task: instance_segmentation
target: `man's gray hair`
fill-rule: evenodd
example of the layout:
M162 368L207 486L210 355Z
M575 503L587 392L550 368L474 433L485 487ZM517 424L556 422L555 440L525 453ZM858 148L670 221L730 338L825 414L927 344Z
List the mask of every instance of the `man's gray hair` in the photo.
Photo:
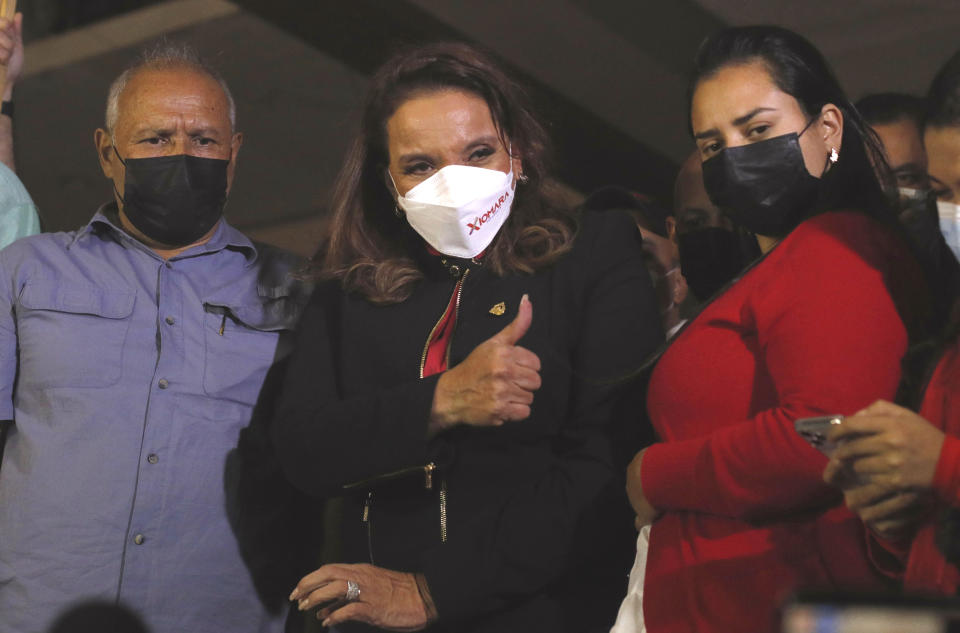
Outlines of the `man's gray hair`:
M161 40L143 52L136 62L121 73L111 84L107 101L105 122L107 131L112 135L119 115L119 99L131 78L140 71L147 70L188 69L208 76L218 82L222 89L228 103L230 120L232 129L236 129L236 111L234 99L226 82L219 72L202 58L194 47L186 43Z

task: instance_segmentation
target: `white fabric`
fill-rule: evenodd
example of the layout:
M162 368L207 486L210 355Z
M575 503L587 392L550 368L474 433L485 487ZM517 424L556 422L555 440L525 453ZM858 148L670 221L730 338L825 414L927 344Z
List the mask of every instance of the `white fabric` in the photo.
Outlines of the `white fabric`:
M940 228L946 242L956 257L960 260L960 205L947 202L937 201Z
M643 599L644 581L651 527L647 525L640 530L637 541L637 552L634 564L629 575L627 594L622 603L615 623L610 633L646 633L643 609Z
M666 340L669 340L675 336L679 331L686 323L688 319L683 319L668 330L666 334Z
M454 257L471 258L483 252L493 239L509 215L514 196L512 167L509 173L476 167L455 164L444 167L397 199L397 204L406 214L407 221L428 244L441 253Z

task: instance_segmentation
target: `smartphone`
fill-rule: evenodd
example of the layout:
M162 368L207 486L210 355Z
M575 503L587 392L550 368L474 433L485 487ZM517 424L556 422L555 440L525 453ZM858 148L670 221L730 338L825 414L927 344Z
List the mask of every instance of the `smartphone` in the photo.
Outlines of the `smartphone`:
M839 414L823 416L797 419L794 424L796 432L800 435L813 447L828 456L833 452L835 445L827 440L827 435L830 429L843 423L844 416Z

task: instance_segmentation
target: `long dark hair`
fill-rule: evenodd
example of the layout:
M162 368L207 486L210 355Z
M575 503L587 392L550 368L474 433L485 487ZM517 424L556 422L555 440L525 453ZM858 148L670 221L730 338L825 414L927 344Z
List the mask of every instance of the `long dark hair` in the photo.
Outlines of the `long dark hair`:
M896 213L883 189L895 181L884 155L881 142L850 101L821 53L805 38L782 27L759 25L723 29L705 40L696 55L694 70L688 90L688 109L698 83L727 67L761 61L777 88L796 99L808 120L819 114L824 104L831 103L838 107L844 117L840 159L823 175L820 202L809 213L843 209L859 211L875 217L890 226L896 225Z
M934 127L947 127L960 126L960 51L958 51L938 70L928 90L926 97L926 110L923 116L925 126Z
M938 296L947 298L947 322L938 336L932 337L912 355L911 372L916 387L914 400L908 403L918 409L925 389L943 355L960 341L960 302L957 298L957 274L956 262L951 251L944 245L943 260L944 282L951 283L951 287L941 290L943 283L938 288ZM960 127L960 50L951 56L937 72L925 96L924 102L926 107L923 116L923 128Z
M403 49L386 62L374 75L366 99L359 130L335 184L331 204L332 217L326 238L314 258L313 273L322 278L338 278L347 292L356 292L376 303L396 303L407 299L423 273L412 250L420 246L406 220L395 213L395 202L384 181L388 162L386 122L403 102L419 94L452 89L467 91L485 100L502 141L509 140L513 156L521 159L526 182L519 184L510 217L484 255L484 266L500 276L509 272L529 273L553 262L571 247L577 226L574 216L561 199L548 174L548 136L537 119L525 91L488 55L470 45L459 43L437 43Z

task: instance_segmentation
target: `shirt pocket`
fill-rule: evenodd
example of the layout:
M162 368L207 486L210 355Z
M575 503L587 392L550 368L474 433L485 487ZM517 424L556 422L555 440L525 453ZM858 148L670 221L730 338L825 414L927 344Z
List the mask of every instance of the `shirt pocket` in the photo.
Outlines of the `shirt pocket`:
M257 328L247 324L238 315L249 313L250 307L232 306L218 306L207 304L204 319L205 361L203 380L204 392L210 396L251 406L255 404L266 374L273 362L279 336L277 331Z
M116 384L122 376L124 344L131 322L136 295L134 291L102 288L98 285L64 281L40 280L27 282L20 294L17 319L19 350L19 382L21 386L55 387L106 387Z

